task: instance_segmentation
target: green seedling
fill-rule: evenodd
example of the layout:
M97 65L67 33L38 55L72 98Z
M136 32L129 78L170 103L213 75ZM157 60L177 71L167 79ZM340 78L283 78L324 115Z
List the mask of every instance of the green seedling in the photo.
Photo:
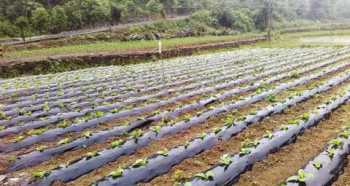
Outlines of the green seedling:
M334 139L329 142L330 148L337 149L342 147L343 143L340 139Z
M166 157L170 154L167 154L170 152L166 149L163 150L159 151L158 150L157 154L162 156Z
M144 166L148 163L148 159L146 158L144 159L140 159L136 160L134 164L131 165L133 166L131 167L136 168Z
M223 154L225 155L221 156L219 163L222 165L227 166L231 164L232 163L231 156L228 154Z
M201 133L199 136L200 139L203 140L204 140L207 135L207 133Z
M157 134L157 136L160 132L161 128L161 126L153 126L152 125L151 130Z
M239 156L244 156L250 154L252 150L249 148L241 148L239 154Z
M268 95L265 100L269 102L269 103L273 103L277 102L276 96L274 95Z
M128 135L133 139L136 139L142 136L143 135L143 131L141 129L137 129L133 131Z
M123 176L124 170L125 169L119 168L117 170L113 171L109 174L113 179L116 179Z
M313 165L317 170L321 169L323 165L321 164L323 163L318 162L314 162Z
M95 152L88 152L86 155L86 159L92 159L90 158L96 157L100 155L97 151L93 151Z
M301 119L305 122L309 120L310 116L309 113L304 113Z
M214 175L213 172L209 171L205 173L199 173L194 176L202 180L208 180L206 181L210 180L213 180L214 179Z
M60 145L63 145L69 143L70 142L70 138L65 138L61 140L56 144Z
M273 135L271 131L266 131L266 132L263 137L268 139L272 139L273 137Z
M43 152L46 148L47 150L47 146L43 145L36 147L36 150L40 152Z
M88 138L90 138L92 136L92 132L91 131L87 131L83 133L83 137Z
M111 147L114 148L115 148L119 147L125 143L126 142L120 139L118 140L116 140L111 143Z
M43 171L39 171L37 172L33 172L32 175L35 179L42 179L50 174L49 172Z
M308 177L312 177L313 175L309 173L307 173L303 170L299 170L297 175L296 176L292 176L287 179L287 182L294 182L301 183L305 183L305 182Z
M26 136L20 135L16 137L14 141L16 142L14 143L16 143L23 140L25 137Z
M341 132L339 136L340 137L346 139L348 139L350 135L350 131L346 131L348 130Z

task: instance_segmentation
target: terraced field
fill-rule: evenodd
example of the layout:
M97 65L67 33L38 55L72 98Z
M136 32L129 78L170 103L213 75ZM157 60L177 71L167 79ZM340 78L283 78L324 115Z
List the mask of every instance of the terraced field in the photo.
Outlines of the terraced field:
M67 185L71 186L94 185L186 185L281 185L348 185L350 181L350 165L346 165L350 151L350 47L339 48L246 49L230 52L225 52L122 67L104 67L56 74L0 80L0 185Z

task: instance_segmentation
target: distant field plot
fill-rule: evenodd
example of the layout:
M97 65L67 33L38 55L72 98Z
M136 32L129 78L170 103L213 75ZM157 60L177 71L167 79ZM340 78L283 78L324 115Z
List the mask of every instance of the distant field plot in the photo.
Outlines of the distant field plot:
M302 43L307 44L325 45L350 45L350 36L323 36L319 37L309 37L301 38Z
M316 185L332 184L335 180L337 185L348 185L346 178L350 176L348 168L337 181L343 167L350 167L343 162L349 154L350 132L350 47L316 47L314 48L264 48L246 49L173 59L135 65L102 67L62 73L0 80L0 185L141 185L194 185L278 185L282 183L289 185L307 184Z

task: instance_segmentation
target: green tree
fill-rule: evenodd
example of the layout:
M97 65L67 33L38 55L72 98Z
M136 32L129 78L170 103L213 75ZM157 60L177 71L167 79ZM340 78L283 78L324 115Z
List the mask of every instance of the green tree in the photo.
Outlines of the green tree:
M20 36L24 42L26 41L26 37L28 33L29 27L29 22L27 18L23 16L21 16L16 19L15 24L19 29L20 33Z
M34 29L39 31L39 33L46 33L48 31L49 23L49 14L45 8L41 7L36 9L32 12L32 18L31 18Z
M157 14L161 13L163 9L163 5L157 0L149 0L147 4L146 3L146 7L147 11L148 11L152 14Z
M50 21L50 32L55 33L57 33L67 29L68 23L68 18L63 7L61 6L56 6L51 10Z

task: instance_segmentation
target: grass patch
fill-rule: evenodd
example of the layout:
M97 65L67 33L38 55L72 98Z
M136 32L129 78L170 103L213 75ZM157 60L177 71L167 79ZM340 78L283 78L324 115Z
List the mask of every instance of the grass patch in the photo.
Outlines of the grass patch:
M91 44L74 45L58 47L38 49L29 50L25 50L11 51L5 54L5 57L9 59L25 58L34 57L46 57L55 55L78 54L90 53L101 52L123 52L133 50L148 50L152 49L156 50L158 46L158 42L151 40L142 40L140 41L132 41L124 42L120 41L110 42L99 42ZM179 38L167 39L163 40L163 45L164 49L174 48L185 45L204 44L208 43L230 41L232 40L246 38L260 35L257 33L249 33L247 34L236 35L222 36L211 36L193 37Z

